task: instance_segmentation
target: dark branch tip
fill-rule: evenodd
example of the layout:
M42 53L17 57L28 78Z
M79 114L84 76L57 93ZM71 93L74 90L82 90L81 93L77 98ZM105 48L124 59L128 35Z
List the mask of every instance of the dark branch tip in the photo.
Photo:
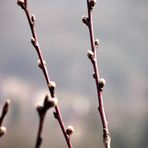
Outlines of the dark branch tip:
M37 141L37 145L39 148L42 143L43 139L42 137L39 137Z
M3 107L2 117L3 115L4 117L7 113L9 109L10 104L10 100L8 99L5 103Z

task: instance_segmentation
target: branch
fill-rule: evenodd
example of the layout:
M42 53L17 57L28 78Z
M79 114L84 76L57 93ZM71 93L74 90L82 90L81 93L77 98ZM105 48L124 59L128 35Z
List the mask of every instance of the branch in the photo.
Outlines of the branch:
M1 137L6 133L7 129L3 126L2 125L3 122L6 115L7 115L9 108L10 104L10 100L7 100L3 106L3 107L0 119L0 137Z
M39 58L38 63L39 69L40 67L42 71L46 81L49 92L50 92L51 100L55 101L55 89L56 85L55 82L51 81L50 79L46 65L46 63L43 58L42 54L41 49L38 42L37 34L35 30L35 22L36 20L35 15L33 15L31 16L29 11L28 9L27 0L18 0L17 3L25 12L27 18L31 31L32 35L31 42L34 47L35 48ZM49 108L47 109L45 103L46 101L44 101L44 106L38 106L37 108L38 114L39 112L40 122L38 132L36 143L36 148L39 148L41 144L42 140L41 136L43 127L43 124L45 116L46 113ZM67 131L68 129L69 128L65 129L64 123L61 115L60 110L57 104L53 106L55 109L54 116L58 121L64 136L67 144L68 148L72 148L72 145L70 140L70 136ZM46 96L45 99L46 100Z
M84 24L88 27L89 31L90 38L91 50L88 50L88 51L87 55L91 62L93 67L94 72L93 76L95 80L97 92L98 98L99 107L98 108L100 115L102 123L103 129L103 139L105 147L106 148L110 148L111 140L111 139L108 127L108 123L106 118L105 111L103 103L103 99L102 94L103 88L105 84L105 80L99 77L99 71L97 62L96 49L99 45L99 39L95 40L94 37L93 21L92 14L93 9L96 3L96 0L87 0L87 4L88 16L83 16L82 20Z

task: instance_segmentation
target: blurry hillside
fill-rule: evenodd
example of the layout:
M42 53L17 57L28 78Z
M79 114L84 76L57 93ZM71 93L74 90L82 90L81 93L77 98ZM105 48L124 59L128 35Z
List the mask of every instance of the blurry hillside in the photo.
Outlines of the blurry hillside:
M120 0L104 1L98 0L94 13L95 36L100 39L100 46L97 52L99 65L101 76L105 78L107 82L104 91L104 99L107 115L112 136L112 148L147 148L148 144L147 140L148 134L148 81L147 77L148 73L148 62L147 58L148 50L148 0L126 0L122 1ZM47 64L51 79L57 83L57 95L64 120L67 126L71 123L75 128L75 133L72 138L75 148L92 148L102 147L102 128L99 117L96 93L94 82L92 75L92 68L86 56L87 51L90 47L89 40L88 31L85 26L81 23L81 19L82 15L86 14L86 0L66 1L39 1L33 0L29 2L31 10L37 17L36 27L39 35L40 46L42 47L44 57ZM35 109L35 104L42 101L47 91L43 76L40 70L37 66L37 60L36 52L30 42L31 34L24 12L16 5L16 1L0 0L0 108L6 98L10 98L11 102L11 109L4 124L8 127L8 132L4 137L0 139L0 148L30 148L34 147L38 123L38 116ZM65 148L66 146L62 133L57 122L53 117L51 109L45 122L43 148L51 147L54 148Z

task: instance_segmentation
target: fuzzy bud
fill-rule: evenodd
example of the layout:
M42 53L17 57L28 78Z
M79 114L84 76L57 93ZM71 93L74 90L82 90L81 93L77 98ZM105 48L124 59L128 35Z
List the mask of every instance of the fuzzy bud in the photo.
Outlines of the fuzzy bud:
M2 137L7 131L7 129L3 126L1 126L0 129L0 137Z
M23 10L25 8L25 4L24 0L18 0L17 3L17 5L21 7Z
M104 85L105 87L106 82L105 79L101 78L99 81L99 87L102 92Z
M41 68L43 68L40 60L38 60L38 64L39 68L43 69ZM44 60L43 59L43 64L46 65L46 61Z
M41 116L43 112L43 106L39 104L36 105L36 109L37 111L39 116L41 117Z
M59 118L59 117L57 113L58 112L53 112L53 114L56 120L57 119Z
M82 22L87 26L89 26L89 18L87 16L83 16L82 18Z
M32 45L36 48L40 46L39 45L35 38L33 37L31 37L31 41Z
M96 79L96 75L97 74L93 73L93 78Z
M95 43L95 47L98 48L99 46L99 39L96 39Z
M92 10L95 5L97 1L95 0L89 0L89 5Z
M73 134L74 130L73 125L72 127L71 125L67 127L66 132L67 135L70 136Z
M31 20L33 24L35 23L36 19L35 15L34 14L31 16Z
M94 52L90 50L88 50L87 54L88 58L92 61L94 60Z
M50 84L49 82L48 86L51 92L51 93L53 97L55 93L56 83L54 81L50 81Z

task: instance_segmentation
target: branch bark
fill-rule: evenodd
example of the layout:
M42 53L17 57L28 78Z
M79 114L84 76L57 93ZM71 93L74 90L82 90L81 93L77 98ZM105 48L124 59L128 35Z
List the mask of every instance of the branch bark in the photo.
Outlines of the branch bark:
M101 119L103 128L103 139L105 147L106 148L110 148L111 140L110 134L109 132L108 123L106 118L105 111L104 107L102 94L104 85L105 85L105 80L101 78L100 79L98 66L97 62L96 49L99 45L99 40L97 39L98 40L93 39L96 37L94 37L93 20L92 14L94 7L96 3L96 0L87 0L87 6L88 16L84 16L82 19L83 23L87 26L89 30L90 42L91 46L91 50L88 50L88 51L87 55L90 60L92 64L94 73L93 76L94 77L97 91L98 101L99 105L98 110L100 114Z
M38 64L42 71L45 78L48 89L50 93L51 99L54 100L55 100L55 83L52 81L50 79L46 64L46 62L44 61L40 46L39 45L37 34L35 30L35 21L36 19L34 15L31 16L28 7L28 0L18 0L17 4L24 10L30 27L32 35L31 42L34 47L35 48L39 58ZM68 148L73 148L72 144L71 143L70 137L66 132L65 126L64 124L60 110L57 104L53 107L55 108L54 117L57 119L62 131L66 141ZM43 126L43 124L45 116L47 109L45 109L45 104L39 108L42 110L39 110L38 106L37 109L39 114L40 120L38 132L37 136L36 145L36 146L34 147L39 148L42 142L42 137L41 137ZM40 113L41 111L42 113L42 114Z

